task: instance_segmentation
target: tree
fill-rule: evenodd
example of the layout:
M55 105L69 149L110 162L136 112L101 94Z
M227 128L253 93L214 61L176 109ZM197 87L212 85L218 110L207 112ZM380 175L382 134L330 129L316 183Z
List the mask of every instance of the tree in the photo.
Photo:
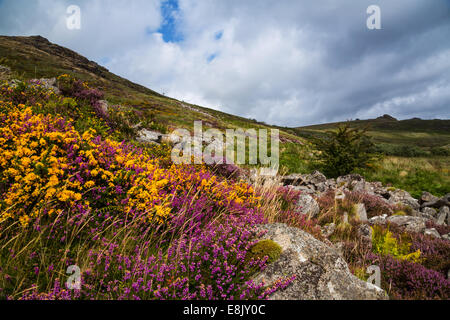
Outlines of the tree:
M367 134L367 128L362 129L356 128L352 128L347 124L338 127L336 131L328 131L324 138L313 138L312 142L319 152L318 158L321 169L328 177L336 177L351 173L354 169L367 167L378 158L372 152L374 146Z

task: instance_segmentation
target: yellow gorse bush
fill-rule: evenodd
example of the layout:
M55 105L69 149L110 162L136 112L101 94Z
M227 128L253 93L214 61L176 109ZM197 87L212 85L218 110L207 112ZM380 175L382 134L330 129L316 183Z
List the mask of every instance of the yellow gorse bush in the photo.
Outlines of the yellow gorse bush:
M374 253L393 256L395 258L402 260L406 260L418 263L421 261L421 254L420 249L414 252L410 252L411 243L404 241L400 241L394 237L392 232L379 226L372 226L372 248Z
M0 204L0 221L17 220L25 227L36 217L51 216L64 210L81 210L89 212L109 206L120 206L125 214L134 215L144 213L151 220L162 224L174 213L172 203L174 197L191 194L194 199L207 195L207 199L213 207L218 209L233 205L257 207L260 200L249 185L243 182L229 182L224 179L218 179L204 166L172 165L168 168L160 164L160 159L151 157L145 153L125 144L108 139L100 139L94 130L89 130L81 134L76 131L69 121L60 116L34 114L31 108L24 105L15 106L9 102L0 102L0 190L2 197Z

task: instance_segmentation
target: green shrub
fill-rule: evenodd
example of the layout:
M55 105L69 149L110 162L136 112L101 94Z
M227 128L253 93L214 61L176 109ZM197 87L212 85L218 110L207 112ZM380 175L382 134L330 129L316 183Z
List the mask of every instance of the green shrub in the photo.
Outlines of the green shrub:
M373 148L373 144L366 133L367 129L351 128L348 124L340 127L335 131L329 131L326 137L322 138L313 138L312 142L320 152L317 159L322 170L327 176L336 177L351 173L357 168L363 168L370 167L376 158L372 152Z
M419 147L412 145L398 145L382 143L374 146L373 151L379 153L389 156L413 157L429 156L428 152Z
M441 147L434 147L430 149L430 151L431 155L436 156L450 156L450 150L449 148Z

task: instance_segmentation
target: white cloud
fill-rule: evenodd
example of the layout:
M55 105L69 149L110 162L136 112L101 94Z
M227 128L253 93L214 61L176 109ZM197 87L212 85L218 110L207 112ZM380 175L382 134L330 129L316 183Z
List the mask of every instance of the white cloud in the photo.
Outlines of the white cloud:
M366 28L366 9L371 1L299 1L179 0L179 12L174 13L177 31L183 35L183 42L166 43L157 31L162 22L159 1L80 1L83 17L83 30L74 33L62 27L65 18L61 14L68 2L40 1L20 12L19 1L7 1L6 9L15 13L0 24L1 33L42 34L52 41L69 47L97 61L108 57L106 65L111 71L175 98L272 123L292 126L356 118L374 117L386 112L398 117L449 117L450 98L446 91L450 85L450 32L449 5L447 1L407 0L379 0L382 16L382 30L370 31ZM40 18L29 16L34 12L39 13ZM215 36L222 32L220 39Z

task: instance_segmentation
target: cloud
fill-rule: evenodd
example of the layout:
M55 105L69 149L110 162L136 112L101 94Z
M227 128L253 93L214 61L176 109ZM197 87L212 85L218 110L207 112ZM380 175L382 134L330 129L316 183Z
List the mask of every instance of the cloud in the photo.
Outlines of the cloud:
M82 30L74 32L64 28L65 9L69 2L44 0L34 2L5 0L0 5L0 32L10 34L40 34L52 41L69 47L97 61L103 61L110 70L153 89L182 100L279 125L295 126L356 118L374 117L387 113L399 118L449 118L450 100L450 1L446 0L377 0L381 10L382 30L368 30L366 26L366 8L374 2L366 0L319 1L283 1L269 0L249 1L227 0L113 1L78 1L82 11Z

